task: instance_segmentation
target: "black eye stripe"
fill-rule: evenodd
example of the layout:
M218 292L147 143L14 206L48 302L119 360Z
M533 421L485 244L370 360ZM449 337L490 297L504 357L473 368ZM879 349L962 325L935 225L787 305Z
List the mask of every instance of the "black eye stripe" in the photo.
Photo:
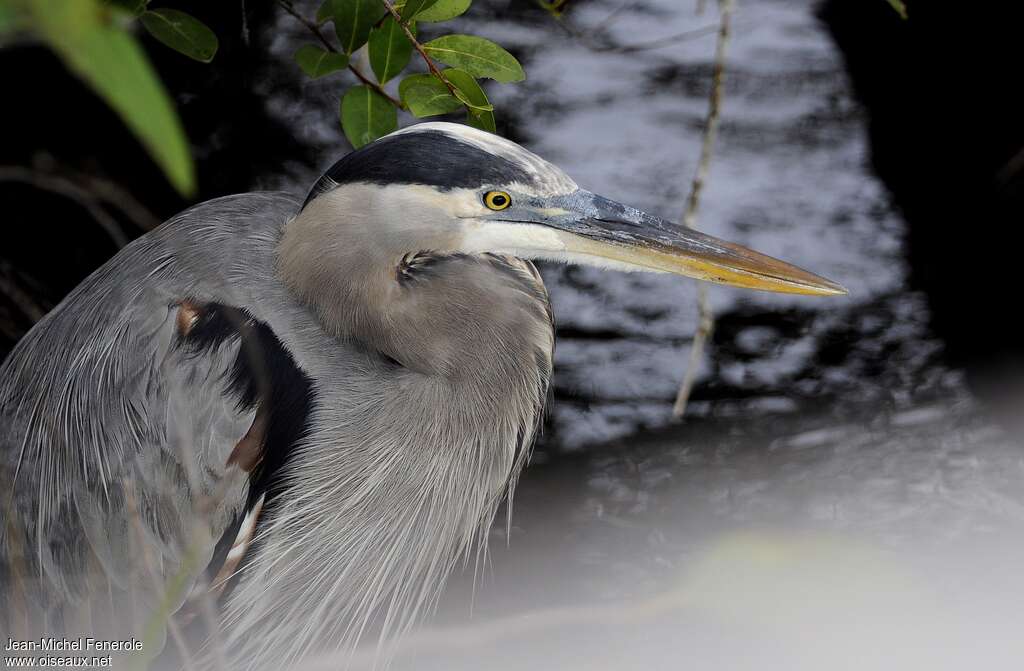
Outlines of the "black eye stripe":
M343 184L361 182L381 185L394 184L422 184L435 187L443 191L455 188L477 189L485 185L515 182L539 184L537 177L518 163L461 141L441 131L425 131L387 136L350 153L338 161L324 173L307 196L303 208L314 198Z

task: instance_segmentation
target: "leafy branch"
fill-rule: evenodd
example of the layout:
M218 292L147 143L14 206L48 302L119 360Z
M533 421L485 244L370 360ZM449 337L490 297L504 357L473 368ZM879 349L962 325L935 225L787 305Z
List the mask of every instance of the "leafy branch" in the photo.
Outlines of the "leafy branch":
M413 47L421 57L426 65L430 73L443 83L449 91L452 96L458 98L459 94L457 89L439 69L416 38L411 29L408 21L401 17L393 4L388 0L381 0L386 9L400 27Z
M419 118L448 114L464 108L469 124L492 132L496 129L493 108L477 79L488 78L504 83L519 81L526 77L522 67L512 55L495 43L477 36L450 34L423 43L417 36L420 23L440 23L459 16L470 7L472 0L323 0L314 20L301 14L290 0L278 0L278 4L309 31L318 43L302 45L293 57L305 73L314 79L347 69L360 83L348 89L341 98L340 119L345 134L354 147L359 147L395 130L398 124L398 111L406 111ZM397 98L385 86L408 67L414 51L426 65L427 73L410 73L399 82ZM350 63L353 53L365 49L376 81ZM332 21L337 43L328 38L321 26Z
M468 35L445 35L424 44L416 36L418 22L441 23L467 12L473 0L323 0L314 21L302 15L289 0L277 0L281 7L310 31L317 43L302 46L295 54L295 61L310 78L318 78L345 69L360 83L344 93L340 113L343 130L355 148L397 129L399 109L420 118L450 113L465 108L469 124L495 132L494 110L477 79L486 77L504 83L525 79L521 64L502 47L486 39ZM69 68L100 96L138 139L175 188L186 197L196 190L195 169L187 137L171 99L131 29L136 23L163 45L199 62L211 63L220 47L215 33L199 19L170 7L149 8L150 0L0 0L0 46L11 36L39 40L51 48ZM405 69L414 50L427 66L428 74L408 74L400 83L397 97L384 86ZM365 47L375 79L349 62L354 52ZM338 44L332 42L320 27L332 21Z
M318 54L314 56L319 60L313 61L306 56L300 57L299 53L314 55L312 52L299 50L296 54L296 59L302 69L311 77L318 78L343 67L347 68L351 73L365 85L371 87L380 95L386 98L394 105L399 108L404 108L403 104L398 100L392 97L382 86L370 79L357 68L349 62L348 56L340 51L325 37L317 24L304 16L294 8L293 4L287 0L278 0L278 4L290 15L304 25L329 53L339 56L345 60L328 60Z
M170 8L148 9L148 0L0 0L0 36L23 35L43 42L59 56L68 68L80 78L117 113L179 192L187 196L195 191L195 171L187 139L171 99L156 74L145 53L129 29L135 18L155 39L197 61L211 62L218 48L217 37L203 23L187 14Z

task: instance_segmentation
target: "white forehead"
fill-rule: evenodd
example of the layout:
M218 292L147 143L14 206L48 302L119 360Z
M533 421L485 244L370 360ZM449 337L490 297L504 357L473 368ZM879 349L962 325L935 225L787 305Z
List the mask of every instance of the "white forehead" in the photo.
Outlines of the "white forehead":
M578 186L564 171L515 143L499 136L466 125L443 122L427 122L414 125L395 132L390 135L409 134L427 131L440 132L471 146L513 162L534 178L534 184L521 184L521 190L541 196L551 196L571 193L577 190Z

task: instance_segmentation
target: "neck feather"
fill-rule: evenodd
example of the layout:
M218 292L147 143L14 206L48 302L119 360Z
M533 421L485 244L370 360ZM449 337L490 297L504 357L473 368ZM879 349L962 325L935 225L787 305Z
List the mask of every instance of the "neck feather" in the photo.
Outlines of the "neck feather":
M487 534L500 502L511 494L541 417L551 371L553 332L546 292L533 266L517 259L492 255L432 254L429 267L414 268L404 282L396 272L403 256L420 251L421 240L400 228L382 236L368 234L366 227L329 217L338 207L316 210L318 198L287 228L279 250L278 270L292 291L315 310L327 332L367 353L367 370L345 370L319 389L308 437L295 450L283 468L283 493L266 515L227 609L234 650L253 668L280 668L323 647L351 651L364 632L376 631L383 641L403 632L434 605L448 574L458 563L484 551Z

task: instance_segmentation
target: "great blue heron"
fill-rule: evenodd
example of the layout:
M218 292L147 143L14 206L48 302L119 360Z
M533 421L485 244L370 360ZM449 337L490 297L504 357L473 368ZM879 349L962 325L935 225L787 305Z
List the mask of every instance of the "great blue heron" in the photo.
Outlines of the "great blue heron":
M397 132L343 157L319 179L304 202L282 193L253 193L220 198L195 206L128 246L88 278L23 338L0 370L0 465L5 523L0 530L0 620L7 630L35 636L69 631L120 637L149 632L150 655L163 644L162 625L189 600L223 587L223 642L239 664L256 669L298 660L313 650L350 647L369 626L382 636L399 633L432 605L455 562L483 544L500 502L510 495L531 447L551 376L554 333L547 293L531 258L635 270L664 271L743 287L818 295L844 293L840 286L790 265L581 190L564 172L511 142L464 126L428 122Z

